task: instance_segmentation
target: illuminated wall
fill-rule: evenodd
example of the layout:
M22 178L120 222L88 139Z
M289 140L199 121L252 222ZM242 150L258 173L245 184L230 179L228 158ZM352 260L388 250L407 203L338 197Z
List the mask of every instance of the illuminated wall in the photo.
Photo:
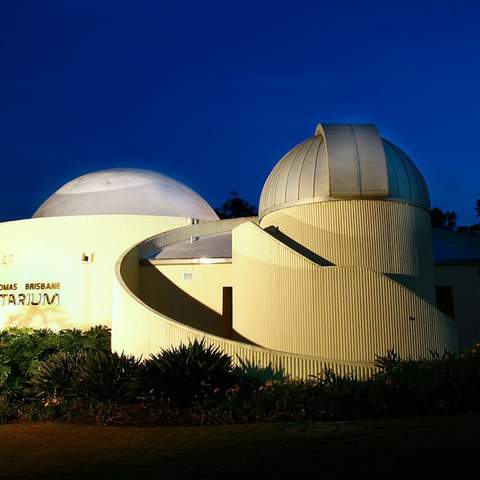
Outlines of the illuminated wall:
M112 350L142 357L196 339L202 339L231 355L236 363L240 357L262 366L275 365L296 378L319 374L325 366L340 374L370 375L375 358L393 347L402 357L427 358L431 351L457 351L457 324L435 306L434 275L428 189L423 177L409 157L396 146L381 138L374 125L318 125L314 135L287 152L272 170L265 183L259 203L260 218L219 220L212 208L188 187L158 173L127 169L96 172L74 179L51 196L37 211L38 218L0 224L0 327L19 326L84 329L96 324L112 325ZM452 279L466 301L461 320L474 324L476 316L467 314L478 296L473 269L452 270L437 268L437 285ZM191 258L193 237L232 232L232 258L215 258L216 247L208 251L212 258L203 258L203 250L195 250L200 258ZM182 241L184 250L171 249L179 258L169 258L164 249ZM188 215L201 220L179 217L164 217L162 213ZM469 339L479 329L463 329ZM115 215L111 212L134 213L130 215ZM60 212L70 217L52 217Z
M0 223L0 328L15 326L47 327L52 329L71 328L85 328L100 324L111 325L112 286L115 262L122 253L136 243L159 232L188 224L192 220L178 217L99 215L92 216L48 217Z
M190 219L141 216L73 216L36 219L0 224L0 265L3 305L0 306L2 327L12 325L57 328L85 328L98 324L112 325L112 349L145 357L167 347L203 338L237 358L249 359L261 365L275 364L294 376L316 374L324 367L333 368L336 372L367 375L373 371L373 356L394 346L405 356L427 356L429 350L456 350L455 324L425 300L401 284L367 266L319 265L294 248L248 219L190 224ZM225 232L233 229L233 263L203 264L194 261L177 264L141 260L164 246L183 241L192 236ZM233 324L235 341L230 338L224 317L223 288L233 286ZM37 294L59 295L51 305L18 305L19 294L28 295L32 290ZM15 303L9 305L10 295L14 295ZM341 258L328 255L329 260ZM17 290L8 290L16 284Z
M141 287L144 267L138 260L153 249L170 244L174 241L184 241L192 235L210 234L227 231L249 219L236 219L231 221L214 222L189 226L160 234L150 241L142 242L120 257L116 265L116 275L113 291L112 347L114 351L127 353L145 358L150 354L158 353L162 348L167 348L198 339L218 347L231 356L236 363L240 357L261 366L271 365L282 368L293 377L303 377L316 374L329 367L339 374L348 374L366 376L375 371L372 362L343 361L339 359L328 359L315 356L293 354L226 338L206 332L194 324L188 325L153 308L144 301L144 293ZM181 286L181 278L177 278L178 285Z
M453 321L424 299L401 284L367 266L321 265L298 250L250 222L233 229L233 279L234 304L233 329L247 339L266 348L336 360L360 362L373 362L376 355L382 355L392 347L404 357L429 357L431 351L455 351L457 347L456 327Z
M329 201L295 206L278 210L263 217L260 223L263 229L272 226L278 227L281 233L291 238L306 248L314 252L335 266L365 266L390 276L422 296L430 302L435 304L432 242L429 211L403 202L376 200L348 200L344 201Z
M228 322L228 313L224 311L224 288L232 286L232 266L230 262L204 264L184 262L176 264L168 264L153 261L152 263L142 262L140 269L140 280L142 299L146 304L169 317L185 324L219 336L228 336L230 327L224 322ZM225 313L227 318L223 319Z

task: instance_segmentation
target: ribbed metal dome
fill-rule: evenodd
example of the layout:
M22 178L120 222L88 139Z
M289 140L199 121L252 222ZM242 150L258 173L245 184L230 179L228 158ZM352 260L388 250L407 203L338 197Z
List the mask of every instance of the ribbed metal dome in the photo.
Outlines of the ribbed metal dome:
M59 189L40 206L32 217L68 216L77 215L112 215L116 214L133 215L150 215L183 217L206 220L218 220L218 216L205 200L185 185L169 177L153 171L138 169L112 169L92 173L81 176L69 182Z
M387 140L382 138L382 142L387 162L389 189L389 198L408 202L430 210L430 198L428 188L422 175L409 156L398 147Z
M373 125L319 125L314 136L309 138L292 149L278 162L265 182L260 199L259 211L261 217L272 211L300 204L343 199L378 198L407 202L426 209L430 209L430 200L427 186L421 174L409 157L395 145L381 138Z

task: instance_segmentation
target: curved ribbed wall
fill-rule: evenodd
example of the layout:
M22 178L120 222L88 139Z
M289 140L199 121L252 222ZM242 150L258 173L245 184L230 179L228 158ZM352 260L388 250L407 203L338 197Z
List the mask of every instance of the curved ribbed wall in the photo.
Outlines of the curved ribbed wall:
M376 355L385 354L388 349L393 348L404 358L429 357L431 349L440 352L456 350L456 336L454 322L429 303L402 285L368 267L350 266L345 267L321 266L283 243L252 223L246 223L234 229L233 251L234 283L234 329L243 337L259 345L274 349L345 361L373 362Z
M112 347L114 351L145 357L151 354L158 353L160 349L185 344L196 339L205 339L206 343L219 347L233 358L235 362L240 358L250 361L260 366L272 365L278 368L283 368L285 372L295 378L304 378L310 375L319 375L326 367L341 375L369 376L376 370L372 362L360 362L344 361L272 350L264 347L227 339L209 334L197 328L189 327L148 306L142 299L140 284L140 259L158 249L178 241L182 241L197 235L217 233L230 230L243 223L249 219L236 219L219 222L208 222L175 229L152 237L131 248L121 256L116 265L116 279L113 288Z
M454 322L430 304L391 279L366 267L321 267L251 222L237 221L212 222L175 229L156 236L129 250L117 263L117 275L113 293L112 349L144 357L161 349L202 338L208 343L218 346L236 359L240 357L262 365L272 364L283 368L295 378L319 373L325 368L331 368L339 374L368 375L374 371L373 362L375 354L381 354L393 347L405 357L428 357L431 350L456 351L456 332ZM196 235L227 231L234 226L234 329L257 345L225 339L179 322L153 309L143 302L140 284L140 258L161 247Z
M315 135L295 147L278 162L265 183L260 200L260 224L245 220L206 223L164 233L134 248L122 258L117 269L119 284L114 287L118 298L112 340L115 349L143 355L196 338L202 338L236 356L252 359L263 365L281 362L287 373L297 376L319 373L320 366L328 364L340 373L348 371L363 375L372 371L375 358L393 348L403 357L420 358L429 356L431 351L457 351L457 334L454 322L434 306L434 278L428 190L422 175L404 152L380 136L374 125L318 125ZM182 267L177 267L163 290L142 288L146 281L137 265L147 252L200 233L232 230L232 265L221 279L217 269L203 265L198 277L202 287L183 284ZM196 301L198 316L207 307L216 306L213 322L232 318L220 311L219 300L220 290L233 288L233 328L222 330L200 318L189 318L187 306ZM216 290L215 302L202 293L207 284ZM212 335L220 331L231 332L238 342ZM179 298L177 306L163 300L166 296ZM198 328L209 324L209 333Z
M365 266L381 273L391 275L400 282L433 303L434 299L433 286L434 282L430 216L426 210L401 202L378 200L347 200L299 205L273 212L263 217L260 223L261 228L278 227L281 232L336 266Z

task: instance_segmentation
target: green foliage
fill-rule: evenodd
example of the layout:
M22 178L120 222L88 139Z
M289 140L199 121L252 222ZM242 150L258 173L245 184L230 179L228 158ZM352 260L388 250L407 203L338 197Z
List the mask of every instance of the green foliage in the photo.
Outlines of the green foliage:
M8 397L10 402L22 402L26 400L29 394L31 377L37 372L38 367L51 356L59 352L71 353L83 351L110 351L110 330L106 327L98 326L84 332L77 330L63 330L59 332L55 332L45 329L38 330L26 328L19 329L15 328L0 331L0 394Z
M253 394L266 386L276 382L283 382L286 378L284 370L274 368L271 363L265 367L260 367L248 360L237 357L239 366L236 370L238 387L243 394Z
M40 364L30 380L30 392L35 398L39 398L45 401L49 401L58 402L67 397L75 394L73 385L78 376L85 358L85 353L81 351L71 353L61 351L51 355L49 358Z
M5 423L9 421L14 419L16 415L16 410L9 400L9 398L5 395L0 395L0 424Z
M241 375L245 378L261 385L263 385L268 382L278 382L282 381L286 378L285 373L283 369L277 369L273 367L271 363L266 367L259 367L249 360L245 360L237 356L239 365L239 371Z
M0 423L17 418L33 420L60 420L114 424L195 424L245 422L272 420L339 420L380 417L433 415L480 412L480 342L459 355L432 353L431 359L403 360L393 349L376 358L377 373L366 380L338 374L329 369L303 380L293 380L286 377L282 369L259 367L248 361L239 359L235 368L231 358L216 347L197 341L164 350L143 362L132 357L109 352L109 329L97 328L83 333L77 330L55 333L44 330L14 329L0 332Z
M441 356L432 351L432 360L400 360L397 355L391 352L385 357L377 357L377 364L381 367L379 373L368 382L382 385L384 408L387 414L392 416L450 414L456 413L478 411L480 406L480 343L469 349L459 357L446 353Z
M141 394L139 379L141 361L127 355L108 352L92 351L79 351L71 353L61 352L52 355L39 365L30 382L31 387L29 391L37 398L41 399L46 404L61 404L64 400L79 399L84 399L88 401L123 403L134 400Z
M232 359L218 348L211 345L206 346L203 338L200 342L196 340L188 345L182 344L178 347L167 348L157 355L152 355L145 363L144 383L153 397L157 399L167 399L185 407L193 402L200 402L204 400L210 395L219 395L234 384L235 378L233 371Z
M379 374L388 376L395 372L398 367L400 363L400 356L392 349L388 349L385 356L376 356L374 365L379 369Z
M81 359L78 363L78 369L72 385L73 390L78 398L84 397L95 401L104 402L110 401L118 403L128 402L134 400L140 393L139 377L141 365L141 361L131 356L108 352L101 352L91 351L82 355Z

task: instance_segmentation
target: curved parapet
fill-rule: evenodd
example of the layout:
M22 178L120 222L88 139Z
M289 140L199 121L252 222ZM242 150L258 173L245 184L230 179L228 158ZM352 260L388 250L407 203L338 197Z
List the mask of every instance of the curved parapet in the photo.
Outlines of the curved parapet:
M234 358L250 360L261 366L272 365L283 368L291 376L304 378L309 375L317 375L327 367L340 374L368 376L375 370L373 363L375 354L384 354L388 348L395 348L405 357L428 357L431 350L456 351L456 329L451 320L422 298L393 280L366 267L349 267L321 266L305 252L281 241L246 219L217 222L209 222L175 229L150 238L126 252L117 262L113 294L112 349L139 356L147 356L160 350L198 339L219 347ZM142 259L173 243L204 235L232 231L234 240L234 326L242 342L210 333L192 323L188 325L149 305L143 298L141 277ZM279 291L288 292L288 297L274 305Z
M153 237L142 242L123 254L116 264L116 276L113 288L112 350L145 357L162 349L203 338L208 343L219 347L235 359L240 358L254 362L261 366L271 365L282 368L293 377L305 377L309 375L316 375L326 368L332 369L339 374L357 375L364 377L370 375L375 369L372 362L351 362L290 353L266 348L213 335L194 327L188 326L155 310L142 300L140 285L140 259L169 244L203 234L217 233L230 230L247 219L237 219L228 221L203 223L175 229Z

